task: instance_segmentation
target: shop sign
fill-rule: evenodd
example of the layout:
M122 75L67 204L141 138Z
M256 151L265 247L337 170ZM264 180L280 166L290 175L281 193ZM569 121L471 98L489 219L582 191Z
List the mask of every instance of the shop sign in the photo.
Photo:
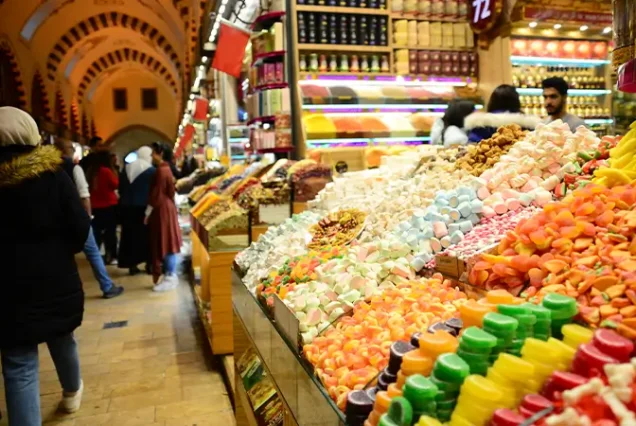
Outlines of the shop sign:
M532 7L525 7L523 15L524 20L533 21L546 21L565 22L582 23L601 26L612 26L612 14L594 12L590 12L568 9L551 9Z
M503 6L503 0L469 0L470 12L469 10L470 25L474 33L480 34L491 30L497 22L502 12Z

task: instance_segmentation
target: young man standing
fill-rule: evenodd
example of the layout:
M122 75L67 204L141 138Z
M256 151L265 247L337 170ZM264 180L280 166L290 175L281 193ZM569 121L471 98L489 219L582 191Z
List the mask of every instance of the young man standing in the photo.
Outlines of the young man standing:
M572 132L576 131L576 127L585 126L585 122L580 118L567 112L567 103L568 83L563 79L559 77L552 77L542 81L544 104L545 108L549 116L544 121L546 124L558 119L568 124Z

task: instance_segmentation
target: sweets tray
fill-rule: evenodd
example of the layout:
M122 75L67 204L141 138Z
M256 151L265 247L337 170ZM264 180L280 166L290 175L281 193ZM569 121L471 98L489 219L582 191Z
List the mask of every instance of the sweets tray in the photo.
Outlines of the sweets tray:
M242 282L240 270L236 264L232 271L232 301L234 313L240 322L252 345L262 360L277 389L299 426L345 426L344 414L339 410L315 374L312 365L303 358L298 348L298 341L290 339L279 323L271 317L272 311L261 304Z

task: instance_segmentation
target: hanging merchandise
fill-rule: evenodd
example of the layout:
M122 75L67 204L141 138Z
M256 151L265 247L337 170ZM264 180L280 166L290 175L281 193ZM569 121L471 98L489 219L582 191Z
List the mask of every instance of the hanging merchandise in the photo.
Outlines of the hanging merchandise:
M240 77L241 70L245 49L249 40L250 32L237 26L226 20L221 19L217 48L212 65L213 68L238 78Z

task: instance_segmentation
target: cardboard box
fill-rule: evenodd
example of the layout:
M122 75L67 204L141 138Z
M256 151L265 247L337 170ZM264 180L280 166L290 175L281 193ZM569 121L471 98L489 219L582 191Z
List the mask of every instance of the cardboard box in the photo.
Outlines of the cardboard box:
M472 267L479 259L481 254L488 253L493 253L497 252L498 242L489 246L484 247L470 258L462 259L453 256L441 254L436 255L436 263L435 270L448 278L467 281L467 275L469 274ZM466 278L463 277L465 273Z

